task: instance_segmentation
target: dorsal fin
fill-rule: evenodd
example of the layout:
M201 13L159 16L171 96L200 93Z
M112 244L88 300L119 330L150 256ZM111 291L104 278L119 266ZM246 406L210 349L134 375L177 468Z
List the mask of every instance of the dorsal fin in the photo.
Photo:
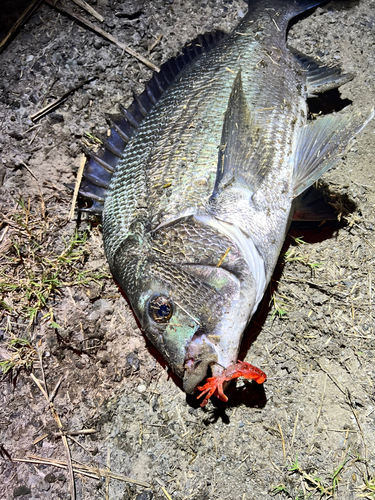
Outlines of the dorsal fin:
M93 202L91 208L84 210L96 213L101 213L109 184L113 173L128 143L137 133L139 127L143 120L150 112L162 96L184 72L188 66L204 52L206 52L216 45L226 34L219 31L211 34L201 35L195 40L186 45L181 55L166 62L162 65L159 73L154 73L153 77L146 83L144 91L139 95L134 97L132 104L126 109L120 105L120 113L106 115L111 125L110 134L103 147L95 154L86 150L89 159L86 165L79 192L82 197Z
M219 148L217 173L215 185L212 197L215 198L219 191L223 189L232 182L233 179L246 185L251 191L255 191L259 186L265 174L264 166L262 162L258 161L262 146L261 134L252 117L243 88L241 73L241 69L235 78L225 114L222 132L221 143Z

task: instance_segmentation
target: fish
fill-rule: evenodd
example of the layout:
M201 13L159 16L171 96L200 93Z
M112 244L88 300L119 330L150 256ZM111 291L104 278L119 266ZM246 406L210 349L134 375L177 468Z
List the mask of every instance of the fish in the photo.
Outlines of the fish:
M233 32L203 35L188 45L180 56L165 63L129 108L108 116L112 126L110 135L104 147L96 154L90 151L79 193L93 204L87 210L102 215L104 250L113 276L126 295L143 331L182 381L184 391L192 395L198 391L204 407L213 394L226 402L225 387L230 381L241 376L263 383L267 376L262 370L238 359L243 333L257 309L270 281L292 219L324 219L330 216L320 202L309 194L309 188L342 157L352 140L374 116L373 109L366 118L346 108L339 112L316 117L309 113L307 99L339 87L355 77L351 74L345 74L337 67L329 67L287 45L287 28L293 18L318 6L322 0L249 0L247 13Z

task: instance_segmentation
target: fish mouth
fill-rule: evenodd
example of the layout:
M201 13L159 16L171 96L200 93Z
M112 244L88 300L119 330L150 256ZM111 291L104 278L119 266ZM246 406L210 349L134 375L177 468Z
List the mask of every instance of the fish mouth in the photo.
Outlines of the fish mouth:
M218 363L218 354L213 343L210 340L206 333L198 330L192 338L186 352L186 356L184 365L183 384L184 391L189 394L193 394L196 390L197 387L207 375L208 369L214 364Z
M236 310L238 309L241 286L240 279L232 272L224 268L211 265L193 264L187 264L182 266L184 270L201 281L211 286L213 293L217 294L218 300L217 304L205 305L199 318L204 321L193 334L186 348L183 369L183 387L186 393L194 393L197 387L207 375L209 368L215 366L215 373L221 371L232 362L233 353L229 352L224 356L222 351L227 347L228 340L226 334L228 330L228 320L233 325L235 324ZM237 351L238 345L236 341L236 346L234 350ZM220 308L215 306L221 302ZM230 347L227 351L233 351Z

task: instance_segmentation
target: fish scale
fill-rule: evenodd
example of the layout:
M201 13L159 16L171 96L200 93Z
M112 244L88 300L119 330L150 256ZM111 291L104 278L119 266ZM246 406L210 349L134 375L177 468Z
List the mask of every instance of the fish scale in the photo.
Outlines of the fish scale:
M192 43L178 59L162 66L160 77L156 74L127 112L110 118L114 124L112 146L126 142L120 160L104 150L99 158L91 158L82 194L93 199L96 210L104 197L103 226L104 248L112 273L127 296L143 330L176 373L183 378L184 391L193 393L210 370L213 375L202 389L207 395L202 404L214 393L224 400L223 383L240 375L263 383L267 375L246 363L236 364L244 330L258 306L272 275L287 231L293 216L316 220L313 209L322 219L333 216L321 199L309 195L307 190L339 159L354 137L374 115L373 110L367 118L346 111L309 120L306 99L321 92L336 88L352 79L354 75L343 75L338 68L327 68L308 56L286 46L287 25L293 17L322 2L311 0L250 0L248 13L234 32L224 38L218 35ZM100 179L100 163L108 171L116 170L108 186L108 173Z

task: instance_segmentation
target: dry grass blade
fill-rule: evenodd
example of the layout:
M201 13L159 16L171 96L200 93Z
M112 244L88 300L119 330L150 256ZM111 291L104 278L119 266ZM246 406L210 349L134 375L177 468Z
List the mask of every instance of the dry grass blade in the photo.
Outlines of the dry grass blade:
M40 390L47 400L48 402L48 395L43 387L42 388L41 381L39 379L38 380L32 372L30 375L33 380Z
M317 363L320 368L323 372L327 374L327 375L340 391L346 396L347 394L345 390L343 389L339 383L332 374L327 371L321 364L319 361Z
M294 425L293 429L293 433L290 447L291 449L293 446L295 437L297 426L299 415L299 413L297 412Z
M105 496L106 500L109 500L109 490L110 480L108 476L106 479L106 481ZM110 469L110 448L107 448L107 467L109 471Z
M159 43L163 36L163 34L160 34L157 38L151 45L148 49L148 52L151 53L158 43Z
M97 11L86 2L83 0L72 0L72 1L85 10L94 17L101 22L105 21L104 20L104 17L100 15Z
M21 163L27 170L36 182L37 187L40 195L41 200L41 204L42 218L45 219L45 204L43 195L42 191L40 187L40 184L37 178L32 171L28 165L22 161L21 162Z
M33 178L37 181L37 179L33 172L32 171L27 164L22 161L21 162L21 163L27 170Z
M54 109L62 103L68 98L70 94L74 92L93 79L92 77L81 82L72 88L70 89L61 96L54 101L43 108L34 114L30 115L30 119L34 122L42 117Z
M225 259L229 253L231 249L231 247L228 247L227 249L216 265L217 268L221 267L221 266L223 263Z
M69 476L70 482L69 486L71 498L73 500L76 498L75 493L75 488L73 468L71 458L70 451L66 436L63 433L63 427L60 419L54 406L52 402L49 401L49 395L48 397L47 387L43 388L39 380L31 373L31 377L43 394L49 404L52 414L60 431L62 434L61 438L66 452L67 460L67 465Z
M53 400L61 383L65 378L64 376L61 376L56 385L54 389L49 397L48 401L50 404ZM40 360L41 365L42 367L41 357Z
M17 30L26 20L38 6L40 4L42 0L34 0L23 12L16 22L14 24L7 34L0 42L0 52L5 46L9 40L12 36Z
M52 298L60 300L61 290L100 281L109 275L106 271L94 272L84 269L87 241L92 231L90 226L80 233L77 229L71 235L66 231L56 235L56 227L63 228L67 226L67 209L55 215L47 214L43 199L35 208L31 203L20 198L14 209L3 216L2 224L5 226L0 235L3 239L0 243L0 319L9 318L7 339L12 345L7 350L25 361L27 352L20 351L26 339L23 327L17 326L20 321L27 320L29 330L35 325L40 313L42 321L49 327L59 328L54 319L53 309L47 303ZM50 243L52 239L60 242L66 249L56 252ZM9 355L7 360L15 359L13 355ZM23 364L17 362L17 369ZM23 363L28 370L32 366L27 366Z
M160 68L144 57L136 52L132 49L102 29L96 26L87 20L83 17L77 14L70 9L65 6L63 6L56 1L50 0L45 0L45 2L61 11L66 13L92 30L109 40L115 44L123 50L132 56L136 58L147 66L154 71L160 72Z
M43 440L50 435L47 433L45 434L41 436L40 436L33 441L33 444L34 446L38 443Z
M84 435L93 434L99 432L95 429L80 429L82 430L70 431L64 431L64 434L68 436L80 435ZM60 436L62 435L61 432L57 432L59 433L53 433L54 436Z
M157 478L156 479L156 480L160 486L162 491L163 491L164 494L167 499L168 500L172 500L172 498L166 489L161 481Z
M151 485L145 482L136 480L123 475L110 472L106 470L88 466L80 465L73 465L73 471L82 475L96 479L105 478L109 477L112 479L116 479L121 481L126 482L147 488L151 488ZM12 458L13 461L17 462L21 462L34 463L44 465L51 465L60 468L67 469L67 462L30 455L27 459L19 458Z
M278 423L278 427L282 443L282 447L283 451L284 461L286 461L286 451L285 442L282 430L280 423Z
M71 221L74 217L74 211L76 202L78 195L79 189L81 182L85 165L86 163L86 159L85 155L82 155L79 168L77 175L76 182L73 195L72 200L71 208L68 217Z

